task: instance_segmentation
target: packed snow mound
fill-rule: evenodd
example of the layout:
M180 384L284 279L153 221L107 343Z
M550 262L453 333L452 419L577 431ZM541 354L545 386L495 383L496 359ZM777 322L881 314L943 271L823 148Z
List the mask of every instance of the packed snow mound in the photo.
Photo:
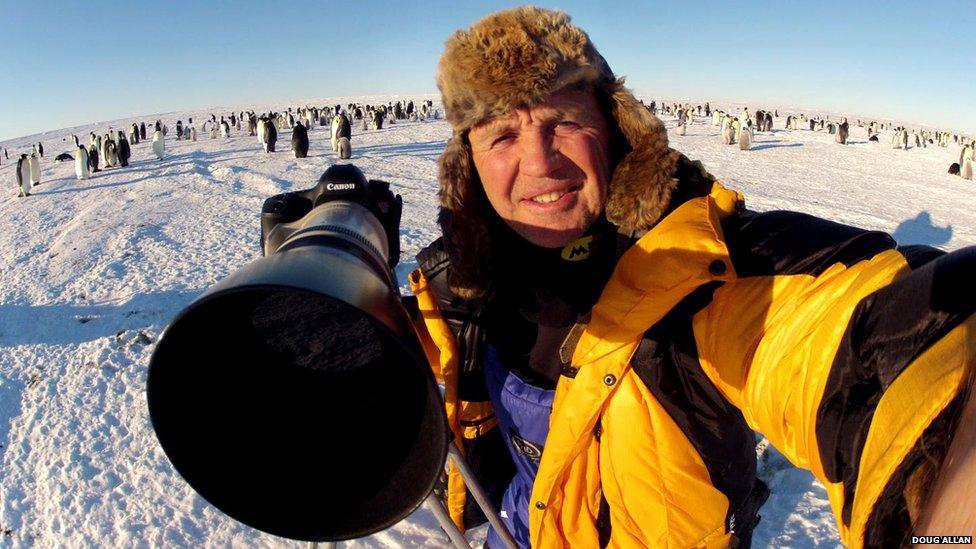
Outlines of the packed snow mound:
M12 159L0 158L0 179L6 181L0 207L0 371L0 546L219 546L298 547L306 545L264 534L229 519L194 493L172 469L151 431L145 397L146 368L156 340L169 320L208 287L259 255L261 201L273 194L310 187L338 157L331 151L328 126L311 128L309 158L295 159L289 148L290 130L280 129L278 153L264 153L258 140L234 129L230 137L213 139L200 130L211 112L219 116L251 107L257 112L286 109L287 105L222 107L190 113L169 113L51 132L3 143ZM666 120L673 147L702 162L725 186L744 191L751 209L794 209L846 223L894 233L900 244L922 243L950 249L976 244L976 211L966 203L973 183L945 173L948 165L959 157L959 147L892 150L884 134L879 142L868 142L863 129L852 126L849 146L838 145L826 131L757 131L750 151L719 144L718 129L700 117L679 137L673 120ZM389 181L405 202L401 230L402 258L397 274L405 292L406 274L417 265L412 256L437 237L437 159L451 133L444 120L387 123L382 130L363 131L361 122L353 120L352 159L369 177ZM755 546L827 547L839 544L824 489L806 472L794 468L772 449L761 448L761 474L773 490L755 536ZM126 130L132 121L151 123L159 117L169 128L164 159L157 160L147 140L133 146L129 168L109 168L82 182L75 179L73 162L54 163L56 154L73 151L72 132L86 143L89 131ZM450 546L430 512L422 508L399 525L365 539L341 543L343 547ZM38 141L43 141L42 181L29 198L16 198L14 160ZM322 98L292 105L333 105L356 101L378 104L406 97ZM193 117L199 140L177 142L174 130L177 119L186 124ZM475 543L484 539L484 527L468 534Z

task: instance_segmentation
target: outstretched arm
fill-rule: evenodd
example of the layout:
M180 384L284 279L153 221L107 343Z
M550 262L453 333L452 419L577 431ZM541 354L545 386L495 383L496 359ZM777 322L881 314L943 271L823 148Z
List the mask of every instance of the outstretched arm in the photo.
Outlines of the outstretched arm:
M973 505L956 505L951 516L939 509L972 490L972 466L972 417L965 417L950 458L924 513L920 510L933 480L922 481L924 469L939 472L967 393L968 373L976 364L976 306L971 280L976 280L976 249L964 249L948 254L929 248L895 248L889 237L808 218L764 214L747 219L726 234L747 236L746 250L732 240L729 249L739 278L716 290L712 304L695 316L695 333L703 369L723 394L740 409L751 426L762 433L797 466L810 469L826 488L844 543L850 547L902 545L924 525L955 516L966 531L939 532L948 535L972 535ZM918 505L907 500L914 495L923 495Z

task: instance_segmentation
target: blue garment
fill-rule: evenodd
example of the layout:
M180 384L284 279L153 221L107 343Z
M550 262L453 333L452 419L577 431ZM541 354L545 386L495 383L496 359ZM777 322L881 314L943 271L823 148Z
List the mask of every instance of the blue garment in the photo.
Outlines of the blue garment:
M549 430L549 423L555 391L534 386L522 380L502 364L496 348L489 343L485 353L484 368L488 392L506 445L514 461L515 475L503 497L500 511L504 522L521 548L529 548L528 509L532 488L538 469L543 447ZM489 529L487 539L488 545L494 548L505 546L493 529Z

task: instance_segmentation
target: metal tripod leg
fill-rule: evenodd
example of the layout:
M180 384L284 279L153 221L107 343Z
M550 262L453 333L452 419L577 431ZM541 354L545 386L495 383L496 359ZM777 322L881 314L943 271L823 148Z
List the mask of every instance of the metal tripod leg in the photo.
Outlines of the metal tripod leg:
M508 549L518 549L518 545L494 508L486 494L462 455L454 441L448 446L448 455L457 467L461 474L467 487L488 519L491 525Z
M426 506L431 510L441 527L447 534L451 541L457 549L472 549L467 540L451 519L445 505L435 493L431 492L425 501Z

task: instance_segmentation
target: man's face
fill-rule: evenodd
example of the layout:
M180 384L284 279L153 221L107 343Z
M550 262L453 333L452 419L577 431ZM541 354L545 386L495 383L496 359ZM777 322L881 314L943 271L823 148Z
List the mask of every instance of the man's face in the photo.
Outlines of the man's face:
M511 114L494 118L471 129L469 136L475 165L489 202L502 219L521 236L535 245L552 248L565 246L582 235L602 212L607 200L611 168L609 160L607 123L592 92L562 92L552 96L548 102L529 108L515 109Z

